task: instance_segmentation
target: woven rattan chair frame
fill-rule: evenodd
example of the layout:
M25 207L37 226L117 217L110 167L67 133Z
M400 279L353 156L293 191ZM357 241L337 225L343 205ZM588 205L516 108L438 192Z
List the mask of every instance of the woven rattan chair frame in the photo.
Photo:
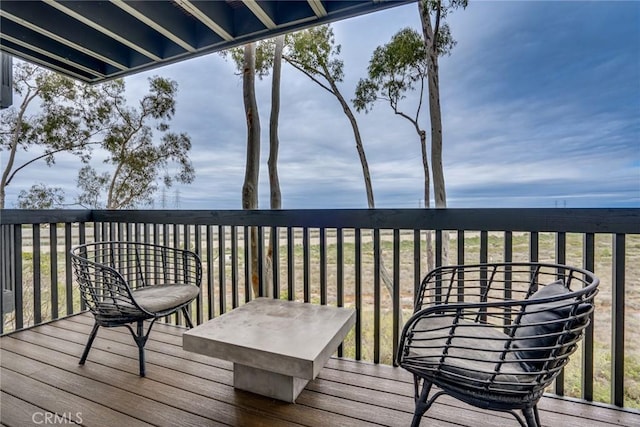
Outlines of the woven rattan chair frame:
M589 271L564 265L541 263L493 263L485 264L440 267L428 273L417 291L413 315L404 325L395 362L413 374L416 408L411 426L418 426L424 414L440 395L447 394L476 407L512 413L522 426L540 427L537 404L544 392L565 366L590 322L599 280ZM548 297L548 291L562 288L561 292ZM433 384L440 389L431 394ZM547 287L540 295L534 292Z
M113 241L86 243L75 247L70 252L74 273L79 285L82 301L93 314L96 320L80 360L81 366L85 363L99 327L127 327L136 342L139 352L139 368L140 376L145 376L144 348L152 327L157 319L181 311L189 328L193 327L189 312L189 306L197 296L202 281L202 267L200 258L196 253L186 250L145 243ZM192 285L198 289L189 289L194 296L158 310L151 310L143 306L136 297L137 291L161 285L154 290L170 291L177 286ZM145 334L144 323L147 319L151 321ZM135 329L130 324L135 324Z

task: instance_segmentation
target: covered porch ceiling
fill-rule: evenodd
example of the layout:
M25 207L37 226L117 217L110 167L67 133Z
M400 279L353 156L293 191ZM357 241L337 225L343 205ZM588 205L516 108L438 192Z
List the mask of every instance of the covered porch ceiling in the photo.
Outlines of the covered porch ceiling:
M0 5L0 49L13 56L38 64L76 79L90 83L97 83L201 55L223 50L250 42L305 28L412 2L417 0L240 0L218 0L198 1L188 0L124 1L120 0L102 1L58 1L54 0L28 1L1 0Z

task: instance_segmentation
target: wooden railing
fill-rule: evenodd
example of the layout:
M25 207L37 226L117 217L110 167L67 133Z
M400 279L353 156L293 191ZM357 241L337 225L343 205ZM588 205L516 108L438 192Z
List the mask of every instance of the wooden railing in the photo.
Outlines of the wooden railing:
M402 320L412 312L414 290L431 266L497 261L544 261L575 265L594 271L602 281L594 320L586 333L581 352L574 355L570 368L556 381L554 393L623 406L639 407L628 386L640 384L640 379L625 377L625 373L640 370L640 209L380 209L370 210L194 211L136 211L64 210L44 211L0 210L0 249L3 319L0 332L7 333L76 313L84 309L71 273L68 251L76 244L99 240L130 240L189 248L200 254L205 267L201 295L191 308L199 324L238 306L251 299L251 276L256 275L260 284L259 295L357 308L357 326L338 351L340 356L392 364ZM254 229L261 263L251 272L248 239ZM385 277L389 278L390 288L385 287ZM177 317L169 321L180 323Z

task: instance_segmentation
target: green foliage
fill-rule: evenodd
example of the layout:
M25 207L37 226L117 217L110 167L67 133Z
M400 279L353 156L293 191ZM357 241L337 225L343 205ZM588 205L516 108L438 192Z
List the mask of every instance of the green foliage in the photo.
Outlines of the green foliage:
M49 187L43 183L39 184L34 184L28 191L24 190L20 191L18 198L18 203L17 207L20 209L51 209L62 206L64 199L64 193L61 187Z
M449 55L457 43L452 37L450 28L448 24L445 20L449 12L459 8L465 9L468 4L468 0L450 0L444 3L440 0L422 0L425 13L429 16L424 16L423 19L431 19L432 15L435 21L434 28L435 46L437 56Z
M377 100L387 100L395 112L399 111L399 101L405 98L407 92L415 90L415 84L420 83L420 93L422 94L423 83L428 71L428 60L424 43L420 34L412 28L404 28L394 35L389 43L377 47L374 51L368 67L368 78L360 80L357 86L355 97L352 101L357 111L369 112Z
M4 206L5 189L11 182L16 173L38 160L44 160L49 167L55 163L55 155L60 152L67 152L78 156L83 162L87 162L90 156L90 145L98 143L91 139L98 133L107 128L112 106L102 97L102 92L118 82L91 87L54 73L24 62L17 62L14 66L14 75L13 88L22 100L19 106L14 106L0 112L0 151L8 152L0 181L0 209ZM28 151L44 152L21 164L15 164L15 156L18 148Z
M77 182L81 192L77 202L84 206L97 208L104 207L111 209L133 208L151 203L153 195L160 185L170 187L174 182L189 183L193 181L195 173L188 155L191 145L190 137L186 134L169 132L169 122L175 113L175 99L177 92L177 82L157 76L149 79L149 92L140 100L137 108L126 105L124 82L111 86L108 91L103 92L104 100L114 107L109 119L109 129L104 133L103 148L109 153L104 163L111 166L111 172L99 172L91 166L85 166L79 172ZM158 141L154 137L154 130L162 135ZM177 169L171 171L169 167L174 165Z
M273 66L275 47L275 39L267 39L256 43L255 63L256 75L261 79L269 75L270 71ZM234 63L239 74L241 74L244 66L244 47L237 47L218 53L226 60L230 59Z
M87 208L100 209L104 207L101 201L101 194L103 189L107 188L109 180L109 174L107 173L98 174L96 170L88 165L80 169L77 180L78 188L81 192L77 201L80 205Z
M342 60L338 58L341 51L341 45L336 45L333 30L329 25L321 25L299 32L287 34L285 41L285 52L282 57L292 65L309 76L320 76L324 78L328 81L341 82L344 77L344 64Z

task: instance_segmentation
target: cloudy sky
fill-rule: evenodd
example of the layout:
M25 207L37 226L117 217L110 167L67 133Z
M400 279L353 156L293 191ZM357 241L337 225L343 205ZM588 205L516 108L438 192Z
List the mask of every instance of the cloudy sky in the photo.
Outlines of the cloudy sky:
M470 1L467 9L458 11L447 17L458 46L439 63L444 134L444 165L449 207L640 207L640 2ZM172 129L192 136L192 157L197 177L193 184L168 192L166 207L186 209L241 209L241 189L244 177L246 138L241 81L231 64L214 54L125 78L132 101L147 91L147 78L158 74L178 81L179 87L177 110ZM279 170L284 208L367 208L364 183L350 125L336 99L286 63L283 67ZM368 114L357 115L370 167L377 207L414 208L422 205L423 184L419 140L410 124L392 113L388 105L380 103ZM337 44L341 44L346 76L339 89L350 100L359 79L365 76L370 54L403 27L421 28L416 3L333 24ZM76 197L75 182L79 162L61 157L55 167L31 167L19 175L7 190L7 207L14 206L18 192L38 182L64 187L68 203ZM260 178L260 208L268 208L267 146L270 103L270 78L258 82L257 94L263 133ZM406 111L415 111L415 97L406 99ZM429 130L428 110L423 107L422 126Z

